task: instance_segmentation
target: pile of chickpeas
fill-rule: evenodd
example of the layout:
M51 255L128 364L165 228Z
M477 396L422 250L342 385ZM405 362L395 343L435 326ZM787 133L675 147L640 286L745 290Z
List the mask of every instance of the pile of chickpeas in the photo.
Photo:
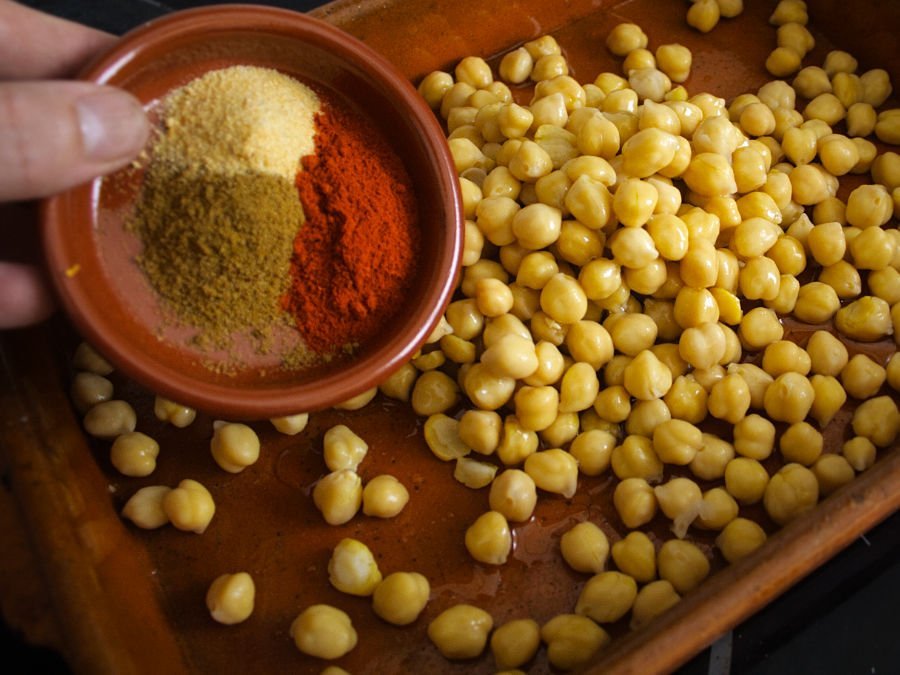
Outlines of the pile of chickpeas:
M634 23L617 25L605 45L622 63L622 75L606 71L587 84L574 80L558 42L546 35L504 54L495 73L482 57L464 57L452 73L436 71L422 79L418 90L446 124L466 215L463 269L457 294L423 350L379 387L383 395L406 402L424 419L424 441L439 460L454 464L454 478L486 496L485 512L467 527L463 544L475 562L503 566L512 552L515 526L531 519L539 498L575 496L581 476L615 475L612 504L623 528L613 540L592 521L580 522L560 537L560 557L586 580L574 608L542 624L524 616L495 627L489 610L461 602L431 620L427 636L447 659L477 658L489 645L498 671L518 672L545 644L549 663L563 671L588 663L611 639L604 626L624 620L637 629L678 602L710 574L711 560L689 537L696 529L715 533L715 547L727 563L741 560L765 543L768 528L747 515L758 504L773 524L784 526L875 463L878 451L894 444L900 432L900 357L885 345L900 338L900 154L883 148L900 143L900 109L882 109L893 91L886 70L860 72L852 54L832 50L821 65L802 65L814 42L803 1L781 0L772 15L776 44L764 67L778 79L732 100L685 90L693 55L683 44L663 44L650 51L647 35ZM396 476L376 476L364 486L357 470L369 447L357 433L341 424L326 432L322 451L328 472L313 488L312 499L327 523L342 526L359 513L391 519L405 507L410 494ZM134 410L114 398L105 360L84 346L77 355L73 397L91 434L112 441L111 462L126 476L147 476L154 470L159 445L136 430ZM430 598L429 580L414 571L383 575L366 543L346 538L332 551L329 582L344 593L371 598L374 613L399 627L417 621ZM143 488L128 500L122 515L144 529L166 525L203 533L216 510L208 491L194 480ZM335 607L314 604L299 615L289 630L299 650L326 660L353 650L358 638L348 614ZM253 612L254 581L241 571L216 578L206 598L212 618L226 624L244 621ZM259 458L259 438L247 425L217 421L209 449L221 469L237 474ZM704 33L743 10L741 1L697 0L688 11L687 23ZM157 397L156 417L180 427L193 422L193 410ZM826 447L823 432L849 403L853 412L839 448ZM282 434L302 433L307 414L271 420ZM662 517L673 535L661 542L648 528ZM534 86L528 105L515 102L511 87ZM858 176L846 199L838 196L841 176ZM373 399L373 389L341 406L355 410Z

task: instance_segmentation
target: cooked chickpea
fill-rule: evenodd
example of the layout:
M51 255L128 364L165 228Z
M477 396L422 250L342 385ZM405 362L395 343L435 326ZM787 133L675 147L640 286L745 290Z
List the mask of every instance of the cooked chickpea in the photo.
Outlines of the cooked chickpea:
M560 540L560 548L563 559L574 571L595 574L604 570L609 552L609 543L605 534L598 526L591 522L586 521L577 524L563 534Z
M877 393L886 380L886 370L880 365L864 354L858 354L851 358L841 372L840 378L846 392L855 398L860 399L870 398Z
M168 523L169 517L163 507L163 503L166 496L172 490L168 486L156 485L142 488L136 491L128 500L122 510L122 516L130 520L136 525L144 529L156 529Z
M525 428L514 415L507 415L503 423L503 429L501 439L496 452L498 459L506 466L518 465L522 463L537 450L539 443L539 438L533 430Z
M533 658L540 645L540 626L532 619L513 619L496 628L491 636L490 645L496 667L501 670L516 668L526 663Z
M586 616L599 623L613 623L623 617L631 608L637 594L637 583L632 577L617 571L605 571L594 575L584 585L577 601L575 609L576 614Z
M802 421L810 411L814 397L814 390L809 380L799 373L788 372L780 375L770 384L765 393L764 404L767 415L774 420L792 423Z
M709 33L718 23L721 15L721 11L717 0L696 0L688 10L686 17L687 24L703 33Z
M656 513L658 502L654 490L644 478L634 477L626 477L621 480L614 490L613 503L623 523L629 528L634 529L650 521Z
M278 417L270 419L271 424L279 433L292 436L297 434L304 430L308 424L309 416L308 412Z
M854 468L845 457L839 454L827 454L819 458L811 468L818 482L820 493L824 496L828 496L845 484L850 482L855 476Z
M677 592L685 593L696 587L708 576L710 569L709 561L700 549L694 544L685 540L673 539L665 542L658 551L657 564L660 578L670 582Z
M718 419L722 419L732 424L736 424L744 418L751 404L751 394L749 386L742 376L736 373L730 373L713 385L709 392L708 401L708 406L710 414Z
M533 431L538 431L549 427L557 417L560 399L558 390L549 385L539 386L523 385L516 393L514 398L516 416L523 428Z
M729 462L725 469L724 477L726 490L739 502L743 504L753 504L762 499L769 480L769 474L758 460L745 457L737 457Z
M695 424L700 422L707 417L707 403L708 395L706 391L692 375L684 375L676 378L663 400L674 419L680 419Z
M362 495L363 491L361 479L355 472L348 469L344 469L327 474L314 485L312 496L314 503L329 525L341 525L352 519L358 511L362 502Z
M445 412L456 404L459 398L459 388L452 378L441 371L433 370L421 374L414 384L411 396L411 404L413 409L418 415L427 416Z
M260 441L255 431L250 427L244 424L237 423L215 422L214 427L214 433L210 443L211 453L215 461L221 468L230 473L239 473L259 459Z
M206 530L215 513L215 503L209 491L199 482L189 479L181 480L176 488L171 490L164 495L162 502L163 509L170 522L179 530L190 531L200 534Z
M631 362L625 367L623 383L626 390L635 398L645 401L662 398L672 385L672 372L656 356L651 350L644 350L637 354Z
M512 535L507 520L501 513L492 510L483 514L466 530L465 539L466 548L474 559L485 564L500 565L505 563L512 547Z
M700 429L689 422L677 419L672 419L664 422L655 428L653 432L653 448L660 460L669 464L686 465L691 463L702 445L702 435Z
M290 627L290 633L296 647L303 653L322 659L337 659L351 651L357 644L358 637L350 618L344 611L326 604L316 604L308 607L295 618Z
M481 410L467 410L459 419L457 427L457 434L463 443L479 454L490 455L495 451L499 443L502 426L502 420L497 412Z
M255 586L252 578L247 572L239 572L234 574L223 574L216 578L209 587L206 596L206 605L213 619L221 624L232 625L245 621L253 613L255 596Z
M731 444L715 435L704 433L702 437L702 444L689 465L692 473L700 479L711 480L721 478L729 461L734 458L734 448Z
M702 504L702 493L698 485L689 478L675 477L667 482L655 487L654 490L660 509L667 517L673 521L672 529L678 538L683 538L688 528L697 516Z
M334 548L328 564L329 581L333 587L344 593L360 596L370 596L382 580L382 576L371 550L363 543L353 538L344 538Z
M581 432L572 440L569 449L570 454L576 459L580 472L589 476L597 476L607 470L610 464L612 451L616 444L616 438L610 432L598 429L589 429Z
M632 608L632 615L630 623L630 629L635 630L640 628L679 602L681 598L669 581L665 580L656 580L642 587L638 592Z
M888 395L873 398L863 402L854 411L851 423L854 432L859 436L867 438L877 447L888 447L896 438L900 430L900 412L898 412L897 403Z
M401 366L386 380L378 387L384 395L392 399L408 402L415 381L418 376L418 371L412 363L407 362ZM454 335L448 335L441 339L441 344L444 349L445 353L449 351L445 347L445 338L449 338L464 343L466 342ZM474 353L471 358L474 360Z
M649 441L655 427L667 420L672 419L672 415L663 399L655 399L650 401L637 401L634 405L625 425L625 430L628 435L642 437ZM652 455L654 463L659 463L660 469L662 464L653 450ZM622 460L621 455L617 459ZM650 469L649 464L646 468ZM650 445L652 450L652 441Z
M441 612L429 625L427 631L429 638L445 658L454 660L475 658L483 652L493 625L493 618L484 610L469 604L457 604Z
M873 342L891 334L893 330L890 305L883 299L872 296L864 296L838 310L835 315L835 326L841 334L858 341Z
M130 404L122 400L106 400L96 404L88 410L84 417L83 425L89 435L102 439L113 439L121 435L135 430L136 422L136 413Z
M843 443L841 452L853 468L858 472L864 471L874 464L876 457L876 448L872 441L867 438L860 436L856 436Z
M779 441L780 450L786 461L798 463L807 466L812 465L822 453L824 441L821 433L809 424L805 422L798 422L789 426L782 435Z
M534 63L534 59L527 49L520 47L505 54L500 63L499 70L500 77L507 82L514 84L520 84L529 79Z
M86 371L75 373L71 387L71 396L76 409L83 414L95 405L111 399L114 391L112 382L101 375Z
M656 551L653 543L647 535L639 531L631 531L624 538L614 543L612 547L612 555L618 569L641 583L651 582L656 576Z
M126 476L141 477L150 475L156 469L156 461L159 451L159 444L152 438L143 433L134 431L117 436L111 447L110 456L111 462L118 471Z
M578 471L578 463L572 455L561 449L550 449L533 453L525 459L524 470L534 481L536 486L541 489L568 498L573 496L577 487Z
M492 510L501 514L509 521L518 522L526 522L531 516L537 500L536 485L531 476L519 469L507 469L493 480L489 494L489 503Z
M814 507L818 501L819 491L818 482L814 473L800 464L790 463L783 467L770 478L763 497L763 503L767 513L778 525L784 525L806 511Z
M722 531L716 539L716 545L728 562L734 563L750 554L765 543L767 535L760 525L750 519L739 517L731 521Z
M608 633L589 617L576 614L560 614L550 620L541 627L541 638L547 645L547 659L553 667L563 670L571 670L588 663L611 639Z
M739 514L739 505L732 495L723 487L716 487L704 492L695 524L701 528L709 530L721 530Z
M104 376L110 375L114 369L107 359L98 353L91 345L86 342L80 342L76 348L72 360L72 364L75 369L92 373L97 375Z
M392 518L399 514L409 501L409 493L405 486L393 476L386 474L381 474L373 478L366 483L362 493L362 510L365 515L383 518Z
M430 596L430 585L426 577L416 572L396 572L387 576L376 586L372 595L372 604L374 612L382 619L394 625L403 626L413 623L425 608Z
M560 383L559 403L558 408L561 413L578 412L590 408L598 395L600 386L596 371L592 365L582 362L576 362L566 370Z

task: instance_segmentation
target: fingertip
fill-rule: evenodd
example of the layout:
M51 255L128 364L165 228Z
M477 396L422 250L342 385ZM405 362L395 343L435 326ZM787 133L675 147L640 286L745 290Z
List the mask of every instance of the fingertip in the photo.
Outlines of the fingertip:
M137 98L125 91L111 87L100 87L78 99L75 105L85 158L95 162L127 162L140 152L147 140L150 129L146 114Z
M0 329L20 328L38 323L48 318L55 310L55 303L44 278L40 271L33 266L16 263L0 262Z

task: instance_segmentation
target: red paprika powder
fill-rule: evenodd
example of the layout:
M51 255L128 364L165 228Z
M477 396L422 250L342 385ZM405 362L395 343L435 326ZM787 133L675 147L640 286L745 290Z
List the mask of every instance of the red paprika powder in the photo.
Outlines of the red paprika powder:
M391 319L411 281L415 270L419 240L416 205L411 180L402 162L370 121L333 101L325 101L316 118L316 154L304 157L296 182L306 218L295 239L289 289L282 301L309 347L316 352L328 352L358 345L373 337Z

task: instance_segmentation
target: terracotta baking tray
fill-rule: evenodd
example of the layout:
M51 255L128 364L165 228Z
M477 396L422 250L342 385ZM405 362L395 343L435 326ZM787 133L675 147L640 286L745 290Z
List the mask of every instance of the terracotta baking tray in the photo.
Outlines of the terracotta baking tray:
M140 429L158 438L162 449L157 472L147 479L123 479L109 465L107 444L87 440L67 397L71 353L78 339L61 318L39 328L0 335L0 470L8 480L35 567L19 562L22 588L34 581L28 572L38 571L60 649L76 673L320 672L325 664L297 653L288 634L289 623L307 603L328 602L345 608L360 631L360 646L337 663L351 672L492 672L489 654L474 662L450 663L441 658L426 637L427 622L452 603L467 601L487 608L497 623L527 615L542 621L571 608L586 577L567 570L558 556L558 536L574 523L589 517L615 539L624 531L609 503L611 478L583 480L574 499L543 498L532 521L516 528L516 550L509 564L496 569L472 563L461 544L465 527L486 508L486 491L472 492L452 479L452 467L433 458L421 437L421 424L405 406L379 398L361 411L316 413L306 431L297 437L280 436L265 423L256 425L264 443L261 461L238 476L226 475L213 464L208 449L212 418L203 415L187 430L164 428L152 418L152 395L127 381L115 380L117 396L136 403ZM450 68L462 55L492 56L548 31L557 35L578 78L591 79L602 70L618 70L602 43L608 30L623 19L640 22L654 45L677 40L693 48L695 68L687 85L691 92L707 90L729 99L768 80L761 64L776 39L766 19L775 3L747 2L747 11L703 37L684 26L685 2L576 0L552 3L524 0L493 4L479 0L341 0L314 12L368 42L399 66L414 81L435 68ZM756 554L729 568L713 555L710 536L690 535L712 556L717 572L673 609L638 633L613 625L615 639L588 671L646 673L671 671L803 577L900 506L900 450L881 451L878 464L773 537ZM370 442L370 453L361 468L364 479L386 471L402 478L412 495L409 507L395 520L381 521L360 516L341 528L327 527L311 504L310 486L325 470L321 455L322 432L339 421L347 424ZM433 597L423 616L409 628L394 628L375 619L367 600L342 595L328 585L326 567L331 548L346 535L367 542L383 571L421 571L432 581ZM900 24L900 6L892 3L808 2L818 44L809 62L819 62L831 44L848 49L867 67L887 67L900 84L900 53L889 31ZM202 537L173 530L140 531L120 521L118 510L135 489L150 484L173 484L189 476L209 486L219 507L212 525ZM202 602L209 583L219 573L248 570L256 580L258 595L254 617L239 626L223 627L211 621ZM53 633L46 618L20 618L36 634ZM549 671L543 651L530 666L530 673ZM882 355L894 345L867 347ZM16 581L0 584L15 595ZM662 523L653 536L666 536Z

